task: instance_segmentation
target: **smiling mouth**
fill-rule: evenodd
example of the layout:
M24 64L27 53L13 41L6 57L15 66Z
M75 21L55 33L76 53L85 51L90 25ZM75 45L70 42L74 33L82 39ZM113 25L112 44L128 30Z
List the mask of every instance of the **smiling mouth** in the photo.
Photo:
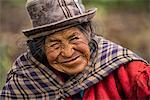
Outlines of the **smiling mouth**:
M72 59L66 60L59 63L68 63L74 61L80 57L81 56L78 56Z

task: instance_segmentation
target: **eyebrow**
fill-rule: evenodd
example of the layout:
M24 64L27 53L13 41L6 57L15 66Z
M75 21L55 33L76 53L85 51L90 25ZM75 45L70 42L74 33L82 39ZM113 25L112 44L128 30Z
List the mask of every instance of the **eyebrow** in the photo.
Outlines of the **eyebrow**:
M53 39L48 39L48 42L61 42L61 40Z
M48 42L61 42L61 40L57 39L59 40L55 39L50 39L52 38L48 39ZM78 32L74 32L70 35L68 35L70 36L66 38L69 39L75 36L77 36L75 35L79 33Z
M72 32L74 33L70 35L67 39L69 39L75 36L77 36L75 35L79 32Z

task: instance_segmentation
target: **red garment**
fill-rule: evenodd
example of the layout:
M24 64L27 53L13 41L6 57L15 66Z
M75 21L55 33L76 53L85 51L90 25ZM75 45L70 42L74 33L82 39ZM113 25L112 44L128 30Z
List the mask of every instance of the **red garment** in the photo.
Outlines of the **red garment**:
M101 81L97 84L86 90L83 97L83 100L118 100L125 99L130 100L134 100L138 98L138 100L148 100L148 97L150 97L150 65L146 65L145 63L138 61L134 61L127 64L122 65L116 70L111 74L105 78L103 79L105 80Z
M122 65L116 70L113 73L106 77L101 81L95 85L91 87L86 90L85 91L83 96L83 100L123 100L121 99L130 100L136 100L134 99L142 100L146 100L150 99L150 65L147 65L143 62L138 61L134 61L127 64ZM71 100L69 97L68 100Z

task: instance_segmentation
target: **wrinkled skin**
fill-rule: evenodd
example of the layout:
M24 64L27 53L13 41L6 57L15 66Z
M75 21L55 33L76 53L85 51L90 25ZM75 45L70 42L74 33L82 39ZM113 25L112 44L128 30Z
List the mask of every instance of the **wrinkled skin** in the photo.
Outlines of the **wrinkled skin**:
M90 51L88 43L88 40L84 34L78 28L74 27L67 29L60 31L46 37L45 44L44 49L45 47L45 52L49 63L52 67L61 72L65 73L69 75L72 75L77 74L83 71L88 64L89 62L90 55Z

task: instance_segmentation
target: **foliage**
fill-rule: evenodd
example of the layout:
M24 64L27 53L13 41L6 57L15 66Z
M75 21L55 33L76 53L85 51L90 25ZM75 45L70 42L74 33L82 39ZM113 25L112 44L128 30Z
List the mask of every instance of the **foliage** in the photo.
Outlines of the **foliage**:
M147 9L146 10L150 9L149 7L150 1L148 0L83 0L83 3L86 5L93 5L100 6L106 9L112 9L113 8L117 10L118 9L119 10L120 8L129 9L131 8L134 9L132 8L137 9L145 9L143 10Z
M4 85L6 80L6 76L8 71L10 67L9 68L11 61L8 55L8 47L5 45L0 44L0 82L1 80L0 85L0 91Z
M15 6L16 7L17 6L21 6L25 4L26 0L2 0L2 6L8 6L6 7Z

